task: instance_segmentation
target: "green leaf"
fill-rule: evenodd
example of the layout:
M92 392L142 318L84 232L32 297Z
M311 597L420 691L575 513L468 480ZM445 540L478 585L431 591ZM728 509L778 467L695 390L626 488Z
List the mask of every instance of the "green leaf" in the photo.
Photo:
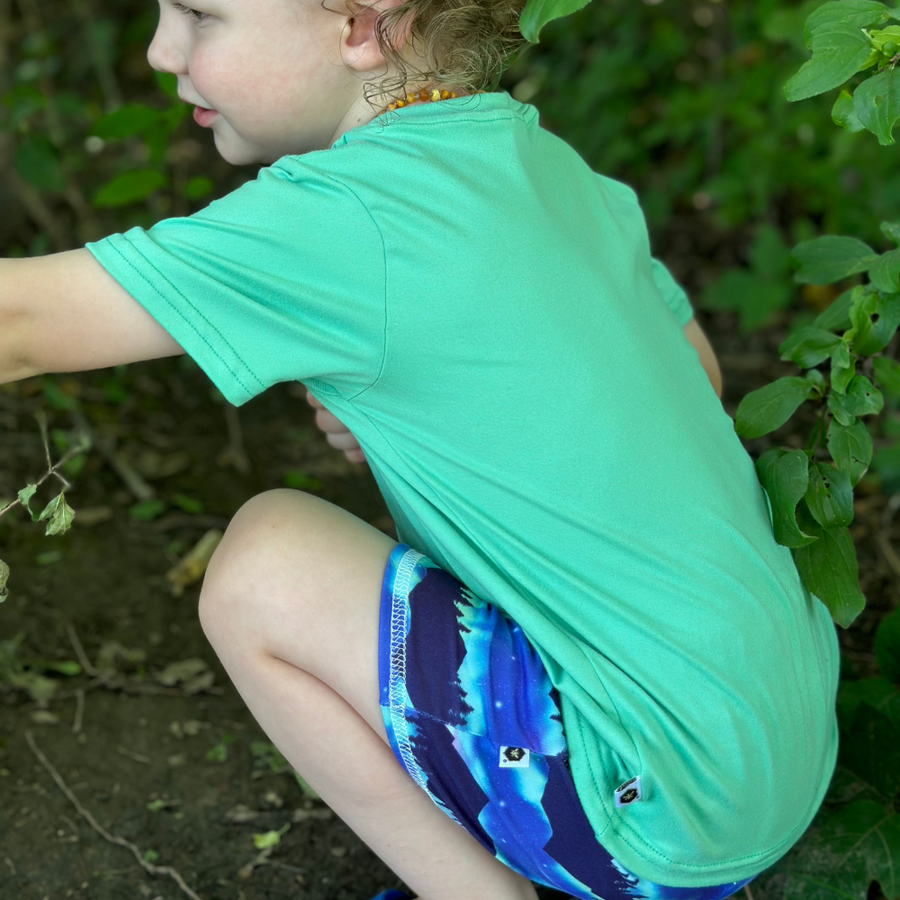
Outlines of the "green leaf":
M889 396L896 398L900 397L900 363L890 357L878 356L873 359L874 376L877 382Z
M843 331L851 327L849 315L855 292L862 288L856 287L847 290L840 295L814 320L813 326L832 331Z
M779 348L780 359L793 361L803 368L810 368L817 365L829 357L835 349L842 343L840 338L831 332L811 326L799 329L784 341Z
M807 379L795 376L782 377L774 382L745 396L739 405L736 414L735 430L739 436L746 439L759 437L776 429L785 423L802 403L814 394L815 388Z
M854 110L860 122L878 137L879 143L886 146L894 144L892 132L895 123L900 117L900 73L891 68L864 81L856 90L854 97Z
M898 886L896 861L900 852L900 816L875 799L855 799L837 809L823 808L806 834L778 867L777 881L781 882L777 895L785 900L866 900L873 881L878 881L887 897L896 898Z
M883 406L883 396L864 375L857 375L852 379L845 395L830 393L828 399L828 407L841 424L846 425L852 424L852 419L858 416L870 415L879 413Z
M299 470L290 470L283 475L282 483L287 487L299 490L308 490L306 491L318 490L323 487L323 482L319 479Z
M144 105L136 104L126 104L115 111L104 116L95 123L90 133L105 140L125 138L136 134L140 134L158 125L161 114L156 110Z
M27 485L24 489L20 490L17 495L19 500L30 514L32 521L38 521L37 516L30 508L30 501L37 489L36 485L32 483Z
M71 527L75 514L74 510L68 505L65 499L64 491L51 500L38 517L38 521L48 519L45 535L63 534Z
M539 43L539 33L545 24L552 20L574 13L587 5L588 0L528 0L519 20L519 30L523 37L531 43L535 44Z
M855 486L866 472L872 459L873 451L873 443L871 435L864 422L855 419L851 425L843 425L834 418L829 425L827 433L827 444L828 450L839 469L847 474L851 485Z
M876 290L886 293L895 293L900 291L900 248L896 248L881 255L869 270L869 278Z
M56 148L46 137L37 135L25 139L17 148L15 158L16 169L23 179L40 190L61 191L65 189L65 180Z
M886 715L896 725L900 729L900 688L883 677L860 679L856 681L842 680L839 685L837 701L837 713L841 729L847 733L851 730L854 716L859 705L864 702Z
M294 777L304 796L309 799L316 800L320 800L321 798L311 786L294 770L292 770Z
M881 230L886 237L898 244L900 244L900 224L898 224L887 222L882 222L880 226Z
M157 85L165 94L171 100L181 102L178 95L177 76L171 73L166 73L155 71L154 76Z
M854 110L853 99L851 94L846 89L841 91L832 109L832 120L839 126L852 133L857 133L866 129L859 119Z
M277 831L271 831L264 833L259 833L253 834L253 839L254 845L258 850L262 850L277 846L280 842L282 836L291 827L290 823L286 823L282 828Z
M814 54L785 85L784 92L789 101L798 101L824 92L843 84L856 73L870 64L874 49L862 28L886 22L889 17L885 5L865 0L841 0L841 2L828 2L814 12L807 21L805 31L806 45Z
M851 275L867 271L879 256L870 247L856 238L827 235L797 244L791 255L799 267L794 280L801 283L826 284L833 283Z
M774 280L761 277L755 273L740 269L733 269L726 272L706 289L702 302L704 307L708 309L736 311L739 316L741 331L746 334L758 329L768 322L773 313L788 306L791 300L793 290L791 285L783 280Z
M825 463L815 463L809 467L809 483L805 496L806 503L815 520L824 528L835 528L849 525L853 519L853 493L849 477L846 472Z
M776 540L781 545L793 548L804 546L816 540L815 536L806 534L799 528L796 518L796 506L807 490L809 461L804 451L796 450L788 452L777 447L762 454L756 463L757 475L769 498L772 510L773 528Z
M184 189L184 194L187 199L192 200L200 199L212 192L214 185L211 179L204 176L196 176L188 181Z
M777 282L790 272L790 250L783 238L779 229L767 223L763 223L757 227L756 233L748 253L750 267L755 275L764 281L771 282Z
M881 620L875 634L875 652L880 673L887 679L896 683L900 682L900 608L896 608Z
M163 173L156 170L140 170L124 173L115 177L100 189L93 197L92 203L96 208L109 207L120 207L143 200L152 193L168 184L168 178Z
M0 559L0 603L4 602L8 598L9 594L7 586L7 582L10 574L10 570L7 564Z
M136 520L148 522L156 519L166 510L167 504L164 500L152 499L151 500L141 501L130 506L128 510L128 516Z
M849 354L847 354L848 365L835 365L834 356L832 357L831 388L839 394L845 394L849 386L856 374L856 357ZM839 354L837 349L835 355ZM847 347L843 343L842 347Z
M850 311L851 321L855 331L852 341L854 352L861 356L869 356L882 350L890 341L900 323L900 295L878 295L863 291L855 298Z
M876 790L887 801L893 801L900 787L900 730L885 714L862 702L856 709L850 730L841 738L839 749L839 762ZM897 833L897 850L900 855L900 829Z
M792 549L793 557L803 583L810 592L825 604L837 624L844 628L849 627L865 606L865 598L859 589L858 572L858 563L854 546L848 528L821 529L808 512L802 516L803 505L797 522L804 532L812 534L820 538L807 546Z

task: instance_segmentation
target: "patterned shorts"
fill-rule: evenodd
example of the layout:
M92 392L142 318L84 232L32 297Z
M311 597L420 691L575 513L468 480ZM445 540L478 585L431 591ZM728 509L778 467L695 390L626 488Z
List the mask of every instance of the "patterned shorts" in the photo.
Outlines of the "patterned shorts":
M386 567L381 600L379 651L380 704L388 736L398 762L443 812L463 827L502 863L534 882L585 900L630 900L635 897L664 900L723 900L753 879L702 888L667 887L636 877L599 844L582 808L570 774L558 697L536 652L517 625L425 557L401 544L394 549Z

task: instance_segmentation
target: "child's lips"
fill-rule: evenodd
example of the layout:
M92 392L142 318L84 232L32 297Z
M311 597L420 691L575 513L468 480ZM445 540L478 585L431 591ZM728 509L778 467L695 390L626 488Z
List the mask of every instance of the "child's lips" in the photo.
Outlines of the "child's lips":
M202 127L207 127L219 113L215 110L205 108L200 106L196 106L193 113L194 120Z

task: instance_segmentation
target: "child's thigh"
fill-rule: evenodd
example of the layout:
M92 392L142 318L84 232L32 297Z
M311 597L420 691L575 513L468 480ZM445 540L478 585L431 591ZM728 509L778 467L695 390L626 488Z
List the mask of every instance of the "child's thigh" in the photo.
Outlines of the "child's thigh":
M358 518L321 499L295 490L279 489L259 494L243 505L234 516L210 562L201 591L199 613L205 633L223 660L254 653L277 657L317 677L343 697L385 738L379 703L378 664L380 596L386 562L396 542Z

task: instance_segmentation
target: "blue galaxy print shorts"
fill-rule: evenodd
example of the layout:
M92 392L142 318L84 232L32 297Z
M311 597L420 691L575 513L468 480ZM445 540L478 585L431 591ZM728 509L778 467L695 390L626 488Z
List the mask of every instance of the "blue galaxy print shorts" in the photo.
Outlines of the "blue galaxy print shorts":
M723 900L753 879L705 888L671 888L638 878L613 858L597 840L580 803L568 768L568 756L557 695L539 658L519 626L421 554L400 543L387 562L381 597L379 649L380 704L391 748L403 768L443 812L467 830L498 860L532 881L583 900Z

